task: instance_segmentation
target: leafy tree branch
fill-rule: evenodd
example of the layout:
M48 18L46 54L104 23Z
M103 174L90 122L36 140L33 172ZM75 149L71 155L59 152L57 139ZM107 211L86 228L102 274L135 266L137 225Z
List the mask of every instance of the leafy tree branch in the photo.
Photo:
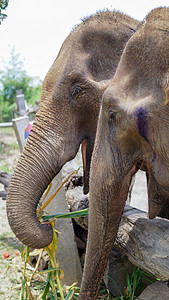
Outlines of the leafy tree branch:
M8 16L1 11L4 10L7 8L9 1L9 0L0 0L0 25L1 23L1 22Z
M13 112L15 108L16 104L16 90L22 90L24 94L28 104L34 105L37 100L40 100L42 84L41 80L37 77L32 77L27 74L23 67L25 63L20 59L20 55L15 53L14 47L11 52L11 56L8 61L4 63L3 71L0 71L0 122L6 122L10 121L13 117Z

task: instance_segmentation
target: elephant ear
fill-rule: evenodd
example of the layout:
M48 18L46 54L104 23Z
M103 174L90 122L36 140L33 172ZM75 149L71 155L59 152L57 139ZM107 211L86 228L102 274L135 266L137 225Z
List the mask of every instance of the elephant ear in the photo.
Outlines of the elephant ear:
M118 64L120 56L120 52L124 46L121 43L121 39L117 40L113 33L96 30L90 30L90 31L86 33L83 37L83 41L82 42L84 51L88 54L86 63L87 69L91 77L94 81L99 82L103 80L107 80L112 78L114 74Z
M125 46L127 42L136 30L140 22L128 16L118 12L104 11L83 20L86 30L82 31L80 44L81 44L82 49L81 49L83 53L87 54L85 64L90 75L94 81L98 82L111 79L113 77Z
M83 35L82 40L83 51L88 54L87 56L86 63L87 69L92 79L97 82L100 82L104 80L108 80L113 77L120 59L121 55L126 43L133 33L134 29L130 29L126 27L128 32L120 32L116 33L116 31L112 25L112 30L106 28L101 30L97 29L91 29Z

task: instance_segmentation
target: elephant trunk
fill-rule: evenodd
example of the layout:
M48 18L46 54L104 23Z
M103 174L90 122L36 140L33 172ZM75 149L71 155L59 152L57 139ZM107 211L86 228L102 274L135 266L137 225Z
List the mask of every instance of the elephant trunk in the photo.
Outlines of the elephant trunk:
M63 150L63 145L59 139L58 142L57 151L52 143L52 133L44 133L37 123L35 122L25 148L22 154L19 162L16 168L9 187L7 201L7 214L10 225L13 231L20 241L33 248L43 248L50 244L53 237L53 233L51 225L48 223L41 224L37 218L36 211L40 198L50 182L59 171L62 165L61 162L60 163Z
M88 238L87 249L85 259L85 264L79 300L93 300L97 298L101 283L106 267L111 248L115 240L127 197L132 177L136 171L136 167L134 166L128 171L126 175L118 179L114 180L112 179L116 177L112 173L112 169L108 168L103 170L103 163L98 164L96 157L92 161L92 167L90 185L90 195L89 218Z

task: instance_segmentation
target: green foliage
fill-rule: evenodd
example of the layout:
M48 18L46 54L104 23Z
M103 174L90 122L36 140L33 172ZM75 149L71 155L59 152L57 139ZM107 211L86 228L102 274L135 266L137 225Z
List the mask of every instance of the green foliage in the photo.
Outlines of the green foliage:
M0 25L1 23L1 22L8 16L1 11L4 10L7 8L9 1L9 0L0 0Z
M88 208L77 211L66 213L61 213L53 215L47 216L42 216L43 221L45 221L55 218L71 218L86 217L84 216L88 215L88 209L86 209Z
M54 222L53 225L53 235L54 237L52 243L47 247L43 249L35 250L31 253L29 247L26 247L21 254L24 261L24 267L22 281L21 286L21 290L20 299L23 300L30 299L34 300L34 298L31 289L32 289L33 277L39 274L47 274L47 278L46 283L43 287L43 289L37 299L40 300L44 300L48 297L47 299L55 300L59 299L66 300L71 300L73 296L79 289L75 287L75 283L71 286L62 285L61 281L63 278L64 274L62 270L60 270L59 265L56 260L57 244L57 237L56 233L54 229ZM40 272L37 272L44 249L48 253L49 259L49 264L48 269ZM31 274L26 273L27 269L27 264L31 256L37 256L38 254L38 258L37 263L34 270Z
M144 289L144 285L142 281L143 279L146 283L146 281L150 284L151 284L156 280L160 280L158 279L152 275L149 274L142 270L138 267L134 266L131 275L124 269L125 274L126 272L126 276L127 286L123 296L122 294L116 283L114 279L108 276L110 280L112 280L116 285L119 291L119 294L121 294L121 296L114 298L111 299L114 300L129 300L140 299L135 295L140 295Z
M19 54L15 54L15 50L13 47L9 61L5 63L4 70L0 72L0 122L4 122L9 121L13 118L13 111L15 107L16 97L16 90L22 90L26 100L28 104L34 105L36 101L40 99L42 84L38 78L33 78L27 75L26 71L23 68L23 62L20 58Z

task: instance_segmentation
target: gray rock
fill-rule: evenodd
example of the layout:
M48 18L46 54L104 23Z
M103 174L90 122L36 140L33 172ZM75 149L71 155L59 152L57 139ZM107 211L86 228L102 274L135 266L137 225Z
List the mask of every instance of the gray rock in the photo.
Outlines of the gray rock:
M148 286L137 299L138 300L155 300L153 299L162 300L168 300L169 298L169 287L167 282L160 282L158 281Z

